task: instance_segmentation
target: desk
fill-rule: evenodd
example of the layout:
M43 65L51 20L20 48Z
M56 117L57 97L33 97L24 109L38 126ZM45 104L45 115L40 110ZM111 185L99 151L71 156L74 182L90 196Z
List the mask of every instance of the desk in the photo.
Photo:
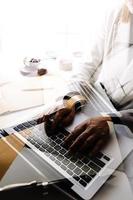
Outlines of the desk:
M98 200L105 199L103 198L108 199L106 198L113 200L119 199L123 197L126 198L128 194L128 200L132 199L132 194L130 190L130 186L128 182L128 180L126 176L123 172L116 171L114 175L115 175L115 178L109 179L99 192L97 193L93 199ZM19 172L17 177L16 175L17 175L16 171L18 168L19 167L15 168L17 162L18 163L21 163L24 162L23 158L21 161L19 160L22 159L15 155L13 155L13 159L15 158L14 162L9 162L8 164L12 163L9 169L3 178L0 185L10 183L11 180L12 182L11 173L12 172L15 170L15 172L16 180L14 176L14 181L21 181L25 181L24 173L20 173L20 170L22 171L25 169L23 168L25 165L25 168L31 172L32 171L29 165L27 166L23 163L23 165L20 165ZM28 117L29 118L28 116L32 116L36 114L42 110L44 108L42 107L34 109L32 109L10 114L1 118L2 122L1 120L2 127L8 126L13 124L15 123L17 117L17 123L22 121ZM30 180L29 181L34 178L35 179L40 180L44 180L45 177L44 176L46 172L44 169L44 167L43 167L38 171L44 170L42 174L36 173L36 175L31 173L28 178ZM23 155L25 155L25 150L23 149L23 145L21 142L17 142L19 143L18 148L19 151L23 152ZM28 160L29 160L31 156L32 152L30 152L28 156L27 152L26 154L28 157L29 155ZM40 166L36 166L36 167L38 170ZM25 115L29 115L27 116L25 118ZM20 169L21 167L24 169ZM35 170L35 169L36 168L32 169ZM32 160L31 163L33 162ZM57 172L52 172L55 173ZM124 187L124 191L123 189Z
M22 76L18 71L14 74L17 78L13 81L14 75L11 79L7 79L7 84L6 84L2 87L1 85L0 90L0 91L6 101L10 111L8 115L4 115L0 116L0 126L1 128L8 125L8 121L10 125L11 121L15 121L12 118L16 120L18 117L23 118L24 115L28 113L34 113L34 111L40 110L39 106L42 106L41 109L43 110L43 105L47 104L50 101L54 99L58 92L61 92L57 89L64 85L64 83L69 77L71 73L70 71L63 72L55 67L55 71L51 71L47 74L43 76L37 77L30 77ZM25 107L26 108L33 106L34 105L40 105L34 109L27 109L26 111L14 112ZM28 99L24 101L24 98ZM5 97L8 96L9 98ZM34 95L34 100L33 98Z

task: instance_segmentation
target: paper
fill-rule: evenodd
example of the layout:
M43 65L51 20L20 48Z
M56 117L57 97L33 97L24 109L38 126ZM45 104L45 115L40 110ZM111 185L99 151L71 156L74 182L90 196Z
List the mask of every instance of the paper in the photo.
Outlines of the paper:
M42 91L24 91L17 88L12 84L7 84L9 85L6 85L1 88L2 94L1 102L0 100L2 110L1 113L8 112L16 111L25 109L30 108L37 106L43 105L44 103L43 95Z
M43 105L48 104L53 101L60 95L62 88L64 85L65 81L59 76L45 75L47 76L39 77L31 77L20 79L20 81L14 82L10 82L9 84L5 84L0 87L1 94L0 92L0 114L2 114L6 112L10 112L17 111L34 107Z

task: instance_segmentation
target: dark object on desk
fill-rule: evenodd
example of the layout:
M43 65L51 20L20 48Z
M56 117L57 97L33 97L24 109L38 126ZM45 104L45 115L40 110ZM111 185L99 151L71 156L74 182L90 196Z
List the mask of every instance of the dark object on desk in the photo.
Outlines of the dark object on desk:
M37 70L37 74L40 76L47 74L47 69L41 68Z
M64 188L71 187L71 183L66 179L62 179L64 180L60 180L48 182L39 182L33 181L29 183L15 184L3 187L4 188L0 188L0 199L6 199L11 198L17 200L18 200L18 198L31 200L40 200L44 199L51 200L55 200L55 196L56 196L58 200L65 200L76 199L72 196L61 187L61 186L66 187Z
M45 185L41 182L37 183L39 182L34 181L29 183L15 184L9 185L2 188L0 188L0 199L2 198L6 198L10 197L11 199L11 197L16 199L19 197L33 197L33 199L36 199L37 197L41 198L42 195L47 194L47 187L48 183L46 181Z

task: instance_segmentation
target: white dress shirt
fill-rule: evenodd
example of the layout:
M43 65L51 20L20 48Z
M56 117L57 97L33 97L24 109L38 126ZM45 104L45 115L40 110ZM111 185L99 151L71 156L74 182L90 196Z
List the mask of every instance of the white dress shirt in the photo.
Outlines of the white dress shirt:
M102 82L106 89L107 93L112 101L117 104L123 105L127 102L131 101L133 98L133 75L132 77L133 71L133 16L131 16L131 20L127 23L121 22L120 15L121 7L118 7L114 10L106 17L105 22L95 42L90 51L82 62L78 65L76 70L74 75L73 73L73 78L79 80L88 82L93 83L97 81Z

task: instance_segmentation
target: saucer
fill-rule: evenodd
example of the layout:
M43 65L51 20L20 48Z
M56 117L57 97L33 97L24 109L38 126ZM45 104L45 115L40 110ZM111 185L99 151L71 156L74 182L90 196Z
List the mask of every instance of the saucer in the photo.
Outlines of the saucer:
M32 76L38 76L37 73L38 69L37 68L33 70L34 69L30 69L25 66L25 67L20 68L20 73L25 76L31 77Z

